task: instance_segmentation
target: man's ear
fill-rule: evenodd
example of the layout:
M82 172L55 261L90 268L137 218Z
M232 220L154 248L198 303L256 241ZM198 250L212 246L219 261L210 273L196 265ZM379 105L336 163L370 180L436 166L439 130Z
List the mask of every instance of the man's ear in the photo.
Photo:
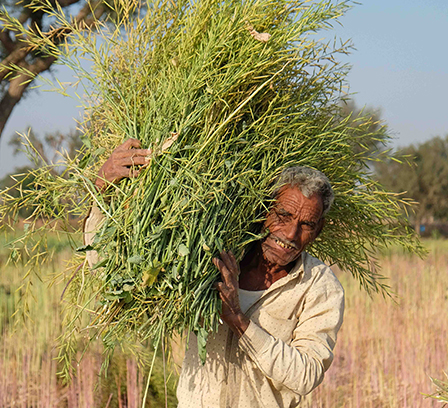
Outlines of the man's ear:
M315 238L317 238L321 232L323 228L326 223L326 221L325 217L322 217L319 221L317 228L316 234Z

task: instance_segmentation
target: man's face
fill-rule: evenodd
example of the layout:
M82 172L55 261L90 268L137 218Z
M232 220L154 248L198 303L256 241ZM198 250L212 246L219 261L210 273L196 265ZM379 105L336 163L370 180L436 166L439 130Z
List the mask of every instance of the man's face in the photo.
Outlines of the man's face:
M323 207L322 199L317 195L306 198L298 188L287 185L280 189L273 207L268 214L264 225L264 229L268 228L270 233L262 243L262 247L263 255L267 261L275 265L285 266L297 259L306 246L314 241L320 232L324 224L324 218L322 217Z

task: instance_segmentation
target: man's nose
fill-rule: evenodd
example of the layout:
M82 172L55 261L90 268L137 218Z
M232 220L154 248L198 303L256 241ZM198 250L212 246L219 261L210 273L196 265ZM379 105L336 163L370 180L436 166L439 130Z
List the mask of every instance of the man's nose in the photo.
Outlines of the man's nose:
M286 227L284 233L285 238L290 241L294 243L300 238L301 232L301 224L298 222L290 222Z

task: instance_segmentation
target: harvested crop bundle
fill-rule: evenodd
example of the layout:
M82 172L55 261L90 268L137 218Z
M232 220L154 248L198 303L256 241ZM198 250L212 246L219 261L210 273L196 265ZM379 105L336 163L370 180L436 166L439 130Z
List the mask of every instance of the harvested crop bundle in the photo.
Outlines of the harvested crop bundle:
M336 198L323 233L310 249L311 253L352 273L367 290L380 291L386 289L369 262L375 251L393 241L411 249L419 248L399 210L400 198L386 192L371 179L367 164L372 156L371 147L388 139L383 128L372 133L370 118L345 118L341 116L341 90L348 67L337 62L338 54L347 52L348 45L334 46L317 40L316 31L328 28L347 8L346 2L272 1L236 1L198 0L194 2L150 2L139 8L131 0L115 4L116 21L100 28L99 34L72 27L71 42L64 48L52 47L36 36L34 42L77 71L88 95L85 145L81 159L67 160L64 175L56 176L46 168L35 171L36 185L46 186L38 192L29 189L24 194L38 199L25 205L37 206L33 217L68 218L69 213L86 210L86 202L93 202L105 216L91 245L79 248L79 252L96 250L100 261L90 270L83 264L74 274L69 286L78 309L91 311L95 317L88 325L100 332L107 345L113 346L115 338L131 333L159 340L186 329L197 332L202 345L207 333L218 326L220 304L213 286L219 275L211 260L221 248L232 249L240 258L252 241L262 238L261 224L270 204L274 179L288 166L303 165L315 168L326 174L334 187ZM142 146L153 150L147 165L137 178L110 187L104 195L96 191L92 182L98 166L115 147L129 137L140 139ZM92 66L86 71L76 58L81 57L92 60ZM52 205L41 205L47 199Z

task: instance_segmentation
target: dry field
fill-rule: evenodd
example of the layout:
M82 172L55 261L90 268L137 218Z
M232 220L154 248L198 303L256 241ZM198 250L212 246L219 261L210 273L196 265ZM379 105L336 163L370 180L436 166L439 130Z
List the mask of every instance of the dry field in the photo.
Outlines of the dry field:
M448 241L426 241L431 253L425 261L393 249L381 257L383 273L390 278L390 283L395 291L395 302L378 296L369 298L347 274L338 273L346 292L346 314L335 352L335 360L323 383L308 399L310 407L413 408L442 406L421 394L434 392L430 377L443 378L443 372L448 370ZM53 358L57 355L56 339L61 333L60 295L64 284L49 286L46 282L35 284L36 304L29 314L35 323L22 324L11 317L19 299L18 287L24 269L5 265L5 250L0 248L0 328L2 335L0 339L0 407L12 407L135 408L140 406L146 378L144 370L139 369L133 357L125 351L117 352L110 366L107 378L97 376L101 359L101 346L98 342L86 354L78 367L78 375L70 385L64 385L57 377L58 366ZM164 407L163 375L160 362L150 388L151 398L146 407ZM66 252L61 247L61 252L47 268L48 276L61 269ZM171 382L169 405L174 407L173 386Z
M430 252L425 260L392 249L381 257L382 273L390 278L390 285L395 293L395 302L377 295L371 298L358 289L357 283L344 273L337 273L346 291L346 308L343 325L339 334L335 352L335 359L323 383L309 398L313 401L310 407L335 408L339 407L354 408L407 408L440 407L441 404L422 395L434 392L430 377L445 379L443 372L448 372L448 241L424 241Z
M22 265L6 265L6 251L3 244L10 238L2 236L0 242L0 408L43 408L140 408L146 384L152 353L148 353L145 367L139 367L133 354L125 348L117 349L111 362L106 377L98 375L101 367L103 347L100 341L94 341L79 362L72 362L78 373L70 384L64 384L58 373L61 367L54 358L58 355L58 338L62 332L62 310L61 295L66 285L62 282L51 284L55 275L64 269L64 260L70 256L66 243L61 243L55 240L49 243L59 252L46 267L42 275L43 281L34 283L33 293L36 298L25 322L18 316L11 317L19 304L24 269ZM163 383L163 366L160 357L153 371L146 407L165 407L165 395ZM174 388L176 383L172 375L168 384L169 406L175 406ZM81 334L79 341L79 358L84 348L85 340Z

